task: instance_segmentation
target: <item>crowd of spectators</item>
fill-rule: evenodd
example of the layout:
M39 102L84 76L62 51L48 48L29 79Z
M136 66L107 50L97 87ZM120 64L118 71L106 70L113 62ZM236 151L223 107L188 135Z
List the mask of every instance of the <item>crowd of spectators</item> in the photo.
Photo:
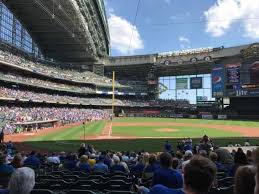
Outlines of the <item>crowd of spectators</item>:
M25 58L22 56L15 55L7 51L1 50L0 51L0 59L5 61L10 62L20 67L26 68L35 72L43 74L62 79L71 80L80 82L97 84L107 86L111 86L113 81L109 78L102 76L100 76L96 74L89 71L80 72L75 70L69 70L60 68L57 64L54 68L54 66L46 65L42 63L35 60L36 61L29 60ZM117 85L120 86L120 84L116 82Z
M36 73L42 74L61 79L70 80L83 83L89 83L94 84L98 86L109 87L111 88L112 84L112 80L107 77L98 75L92 72L88 71L79 72L79 71L71 69L66 69L61 67L60 64L55 64L57 65L50 64L46 61L42 62L42 59L29 60L22 56L16 55L4 50L0 50L0 60L5 60L3 61L9 62L20 67L26 68ZM147 92L147 87L145 82L141 81L131 81L124 80L120 81L115 81L115 85L119 91L126 92L128 91L133 92ZM33 80L26 80L28 84L28 82L37 83L37 80ZM24 78L20 78L21 81L24 81Z
M90 104L93 105L111 105L112 103L112 99L110 98L106 98L98 97L94 98L78 97L65 95L51 94L36 92L29 91L27 90L23 90L16 88L7 88L2 86L1 88L0 86L0 97L4 98L8 98L23 99L34 101L43 101L68 103ZM151 100L153 101L140 100L142 99L136 100L138 99L132 100L123 100L115 99L115 105L118 106L131 106L144 107L158 105L163 106L167 105L168 106L174 106L174 103L177 103L179 105L176 107L180 108L187 107L185 106L187 102L184 100L179 100L175 101L173 100L169 102L165 99L166 102L163 100L158 99L157 101ZM183 102L183 105L181 105L181 102Z
M76 103L92 105L111 105L113 101L109 98L102 98L98 97L94 98L78 97L63 95L51 94L35 92L27 91L29 90L12 89L4 87L0 87L0 97L5 98L26 99L24 100L39 101L51 102L58 103L56 102L63 103L69 103L71 104ZM120 100L116 99L115 101L115 105L124 105L124 103Z
M16 123L20 123L36 121L42 121L57 120L62 123L66 124L69 123L82 122L88 120L96 120L109 119L109 112L104 110L92 109L65 108L53 108L37 107L32 108L16 107L0 106L0 119L5 124L3 128L5 133L8 134L16 132L16 127L17 127Z
M206 194L210 192L222 190L229 191L221 193L252 194L258 194L257 188L258 184L257 166L259 153L259 149L253 150L249 150L245 154L240 147L236 152L230 153L227 149L211 146L211 140L205 135L198 146L192 146L192 142L190 138L183 139L184 143L190 144L189 149L177 148L173 149L172 145L167 141L164 146L164 152L156 153L151 153L143 151L138 152L130 151L110 151L112 150L100 151L96 150L93 145L87 145L83 142L77 152L43 153L37 153L33 150L31 153L19 152L15 150L11 142L2 145L0 155L0 173L5 173L11 175L8 190L14 189L21 190L25 188L21 186L14 187L20 173L26 174L31 182L22 180L25 185L31 184L27 187L31 190L41 184L39 182L35 187L35 182L40 181L41 173L40 169L44 170L45 175L52 175L55 179L65 171L67 176L82 173L78 179L85 177L85 180L91 177L96 181L101 181L97 184L104 184L105 177L112 177L111 174L120 173L119 178L126 181L133 186L127 189L141 193L158 194ZM204 150L205 144L209 144L210 150ZM46 170L46 166L51 166L51 170ZM74 181L69 184L73 187Z
M0 72L0 76L2 80L3 79L18 82L25 83L31 85L37 86L54 89L61 90L71 91L83 93L95 93L95 90L89 87L82 87L58 83L51 81L44 80L36 78L27 77L20 75L16 74L4 73Z

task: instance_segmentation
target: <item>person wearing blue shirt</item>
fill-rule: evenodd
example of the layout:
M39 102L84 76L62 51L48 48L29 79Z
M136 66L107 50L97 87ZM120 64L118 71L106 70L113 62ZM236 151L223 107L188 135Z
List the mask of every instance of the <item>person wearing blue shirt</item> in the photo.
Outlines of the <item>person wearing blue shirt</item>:
M88 162L88 156L84 155L83 154L80 158L80 160L77 170L87 173L90 173L91 172L91 168Z
M166 152L171 152L172 151L172 147L170 143L169 143L167 140L164 146L165 153Z
M28 166L27 165L29 166L38 167L40 166L40 162L39 158L36 157L36 155L35 151L32 151L28 157L24 162L24 166Z
M98 162L94 165L93 170L95 172L102 172L107 173L108 171L108 167L105 163L104 165L104 156L101 155L100 157L99 155Z
M5 163L6 158L5 153L4 155L1 151L0 154L0 174L5 175L9 175L11 174L16 170L12 167L14 166L8 165Z
M77 166L77 154L73 153L73 154L68 155L66 159L65 158L64 167L65 168L71 171L76 170Z
M120 164L120 158L118 156L114 156L113 159L114 160L114 164L111 168L111 172L122 172L126 173L126 169Z
M170 188L178 189L183 187L183 182L182 175L177 171L173 169L172 168L172 157L169 153L165 152L166 153L162 153L159 157L160 157L160 168L154 172L152 184L153 186L157 184L161 184Z
M149 160L148 165L146 165L143 171L142 178L148 178L152 177L154 172L160 168L159 164L157 163L157 159L155 154L151 154L149 157Z
M144 170L145 166L143 163L142 159L144 158L140 157L139 156L137 164L132 167L130 171L131 173L135 175L142 174L143 170Z
M184 186L183 188L175 189L169 188L163 185L159 184L155 185L149 190L149 189L142 186L138 187L140 186L135 185L137 189L137 191L142 193L143 194L202 194L208 194L210 189L211 188L216 177L216 172L217 172L215 164L210 160L201 156L194 156L190 161L185 167L184 170Z

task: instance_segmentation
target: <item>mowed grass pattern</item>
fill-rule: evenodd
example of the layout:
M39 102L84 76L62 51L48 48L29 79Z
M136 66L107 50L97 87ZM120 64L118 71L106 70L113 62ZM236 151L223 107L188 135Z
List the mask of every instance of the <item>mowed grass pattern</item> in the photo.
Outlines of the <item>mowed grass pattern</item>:
M173 138L188 137L197 138L201 137L205 134L209 136L210 137L240 137L241 135L240 133L236 132L222 130L218 129L206 128L194 127L178 126L172 127L174 126L161 126L163 127L155 126L113 126L112 131L112 135L117 136L125 136L146 137L164 137ZM176 131L168 132L162 132L157 130L160 129L171 129Z
M29 141L51 141L70 140L80 140L84 135L84 127L85 126L81 125L80 126L68 128L69 129L64 129L63 131L59 131L52 133L47 134L42 136L33 138L28 140ZM86 125L85 131L87 136L96 135L100 135L105 125L105 121L95 121L97 122L93 122Z
M200 124L204 124L223 125L233 126L250 127L254 127L259 128L259 121L234 120L214 120L196 119L183 119L177 118L179 119L171 118L152 118L140 117L134 118L130 117L126 117L124 118L116 118L112 121L119 122L130 122L128 123L137 122L158 122L156 123L163 122L170 122L183 123Z

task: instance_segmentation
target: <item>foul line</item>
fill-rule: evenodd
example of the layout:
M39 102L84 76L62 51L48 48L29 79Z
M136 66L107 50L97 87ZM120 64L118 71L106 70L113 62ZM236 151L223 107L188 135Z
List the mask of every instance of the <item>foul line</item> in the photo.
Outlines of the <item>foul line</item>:
M108 136L111 137L112 131L112 123L111 121L109 128Z

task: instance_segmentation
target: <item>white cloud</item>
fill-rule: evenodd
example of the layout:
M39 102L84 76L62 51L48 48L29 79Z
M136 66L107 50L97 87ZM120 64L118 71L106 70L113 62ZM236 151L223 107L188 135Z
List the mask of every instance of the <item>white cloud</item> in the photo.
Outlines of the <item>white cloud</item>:
M191 48L190 43L191 43L189 39L188 38L184 36L180 36L178 39L180 43L180 48L183 49L190 49Z
M217 2L206 11L204 13L207 23L206 28L206 32L211 33L212 36L217 37L222 36L226 31L230 29L232 24L239 22L244 30L244 36L252 38L259 38L259 27L258 23L259 13L259 1L255 0L217 0Z
M179 40L180 42L185 43L190 43L190 41L187 37L181 36L180 35Z
M143 49L144 47L143 41L136 26L132 25L130 22L123 18L115 15L115 14L110 12L109 15L108 21L109 25L109 29L111 38L111 47L116 50L123 54L127 54L128 53L133 54L136 50Z

